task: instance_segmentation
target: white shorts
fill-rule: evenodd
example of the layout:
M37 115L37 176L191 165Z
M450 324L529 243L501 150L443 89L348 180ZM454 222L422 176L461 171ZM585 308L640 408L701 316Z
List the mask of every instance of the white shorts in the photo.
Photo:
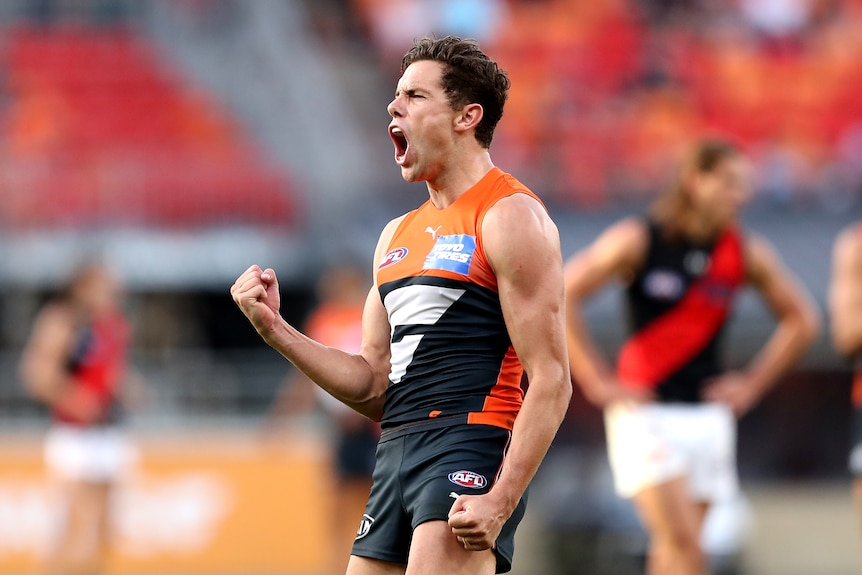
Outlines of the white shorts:
M128 472L137 459L137 452L125 433L115 426L104 426L88 428L61 424L55 424L46 436L44 454L47 467L57 477L64 480L104 483L116 481Z
M732 497L738 493L738 478L736 468L736 421L730 409L720 404L639 404L614 404L605 410L606 435L610 462L613 471L616 491L622 497L629 498L646 488L658 485L679 477L686 477L691 496L697 501L712 502Z

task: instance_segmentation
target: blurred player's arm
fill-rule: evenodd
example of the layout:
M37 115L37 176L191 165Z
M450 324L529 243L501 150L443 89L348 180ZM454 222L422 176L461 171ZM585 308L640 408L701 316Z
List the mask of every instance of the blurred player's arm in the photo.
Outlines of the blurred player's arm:
M364 308L362 323L362 343L359 353L350 353L321 344L303 334L284 320L279 314L280 298L277 279L274 270L253 265L242 274L231 288L232 297L263 339L321 388L356 411L376 421L382 417L390 365L390 331L388 318L375 285L369 292ZM400 219L395 219L384 229L376 250L374 261L379 262Z
M565 291L567 342L570 366L573 378L580 386L587 399L601 408L618 399L628 398L638 400L648 400L646 393L627 389L620 385L613 370L597 347L587 328L582 312L582 306L589 297L614 280L630 280L637 269L641 267L649 240L647 230L643 222L635 218L627 218L613 225L605 231L590 245L570 258L565 265Z
M862 354L862 235L856 225L844 230L835 241L832 258L832 270L828 300L831 328L831 339L838 352L849 358Z
M766 239L753 234L746 242L746 270L748 282L758 293L777 321L777 326L769 338L742 373L730 373L719 378L705 390L704 395L709 400L727 403L739 416L753 405L785 374L817 337L820 329L820 314L810 295L790 270L786 268L776 250Z
M512 344L528 377L529 387L513 428L511 441L499 478L487 495L473 498L463 496L456 501L450 513L450 524L455 534L470 541L472 550L492 547L504 522L510 516L545 455L567 411L572 392L566 356L562 280L562 265L558 231L545 210L535 199L520 193L501 200L488 212L482 225L485 252L497 278L500 303Z
M83 421L90 421L96 418L101 410L98 399L88 390L74 385L74 381L68 370L69 355L75 340L75 324L69 316L70 312L61 306L49 305L37 315L29 339L24 348L19 369L19 376L25 388L31 396L49 406Z

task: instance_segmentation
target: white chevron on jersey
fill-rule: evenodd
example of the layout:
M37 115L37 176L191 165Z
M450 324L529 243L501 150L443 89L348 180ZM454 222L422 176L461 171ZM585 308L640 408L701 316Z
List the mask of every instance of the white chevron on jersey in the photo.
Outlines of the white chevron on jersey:
M400 326L425 325L433 326L467 290L428 285L407 285L394 290L385 296L384 305L388 313L392 336L396 328ZM399 383L405 374L422 339L422 334L405 335L400 341L391 343L391 367L389 379L393 383Z

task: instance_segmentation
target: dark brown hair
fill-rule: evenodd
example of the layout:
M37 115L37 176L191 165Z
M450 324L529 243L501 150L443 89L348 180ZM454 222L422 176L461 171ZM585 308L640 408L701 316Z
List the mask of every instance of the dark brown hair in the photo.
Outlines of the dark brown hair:
M669 237L678 238L683 234L683 226L686 221L696 215L687 186L692 174L706 174L712 172L726 160L738 156L741 152L736 146L724 140L711 139L701 142L681 165L674 182L667 190L654 201L650 208L650 215L662 228Z
M511 83L506 73L480 49L476 41L452 36L447 36L442 38L422 38L414 41L412 48L403 56L401 70L402 74L412 63L423 60L430 60L442 63L444 67L441 80L443 88L453 109L472 103L477 103L483 107L483 116L475 131L476 140L485 148L489 149L496 126L503 114L503 110Z

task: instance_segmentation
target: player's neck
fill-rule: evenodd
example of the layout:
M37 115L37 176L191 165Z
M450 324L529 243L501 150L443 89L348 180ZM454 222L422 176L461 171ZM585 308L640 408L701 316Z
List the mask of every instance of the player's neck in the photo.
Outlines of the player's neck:
M478 183L494 166L489 154L485 148L479 153L470 154L465 160L458 156L458 162L451 162L447 169L441 171L438 177L427 181L427 185L431 202L437 209L444 209L453 203L463 194Z

